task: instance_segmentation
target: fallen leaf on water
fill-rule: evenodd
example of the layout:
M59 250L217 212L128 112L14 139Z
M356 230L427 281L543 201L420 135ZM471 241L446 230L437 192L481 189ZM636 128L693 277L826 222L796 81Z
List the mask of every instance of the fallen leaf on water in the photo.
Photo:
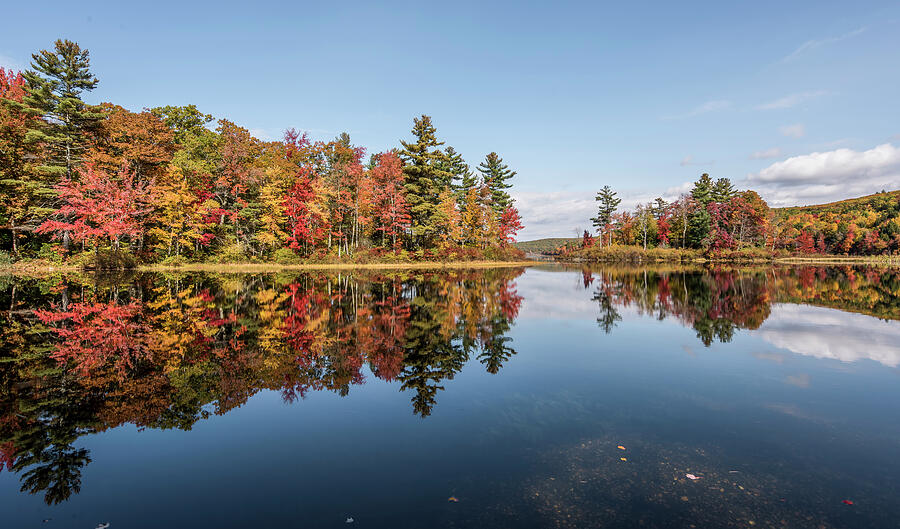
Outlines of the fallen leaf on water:
M853 505L853 501L844 499L842 502L843 503L847 505Z
M695 480L701 479L699 477L693 474L689 473L685 475L688 479Z
M345 522L345 523L349 524L354 523L354 519L352 517L348 517Z
M626 450L625 446L619 445L616 447L621 450Z
M454 497L456 496L452 496L448 498L448 502L452 502L455 503L459 502L458 498Z
M623 457L621 457L620 460L623 461L627 461L627 458Z

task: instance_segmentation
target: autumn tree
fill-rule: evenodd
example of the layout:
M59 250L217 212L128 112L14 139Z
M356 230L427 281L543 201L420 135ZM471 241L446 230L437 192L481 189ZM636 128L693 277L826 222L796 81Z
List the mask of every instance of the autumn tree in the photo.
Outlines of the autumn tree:
M484 201L489 194L489 190L484 186L470 189L467 194L465 206L461 213L461 237L463 244L469 246L482 247L484 241L488 214L484 205Z
M511 206L505 209L501 215L499 221L500 241L505 244L514 242L517 232L524 227L521 221L522 220L517 209Z
M206 225L203 220L206 215L206 207L192 190L180 168L174 165L169 168L169 172L154 185L151 195L154 211L153 224L148 233L158 241L157 247L165 252L166 256L180 256L187 250L198 250L197 245L204 233Z
M91 147L86 156L87 160L99 169L115 173L124 166L134 173L135 177L140 180L152 180L165 172L166 165L170 162L176 148L173 131L160 118L148 111L133 113L120 106L109 103L103 103L97 109L105 115L93 131Z
M402 236L410 226L411 220L403 185L404 177L402 160L393 150L374 156L375 165L369 172L371 180L373 200L373 217L375 230L381 237L382 246L388 247L387 241L390 240L390 247L395 251L399 251L402 244Z
M63 179L55 188L63 205L47 220L36 229L37 233L51 233L58 238L64 234L70 234L74 241L88 243L99 251L99 242L107 238L115 250L119 251L120 241L123 236L134 237L143 234L145 218L148 212L149 190L146 184L139 182L130 171L124 170L115 177L89 166L79 172L78 180Z

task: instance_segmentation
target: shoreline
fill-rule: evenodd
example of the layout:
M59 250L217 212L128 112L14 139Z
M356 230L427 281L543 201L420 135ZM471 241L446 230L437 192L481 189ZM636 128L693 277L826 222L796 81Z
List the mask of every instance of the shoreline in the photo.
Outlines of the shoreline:
M765 264L780 265L820 264L843 265L851 264L862 265L900 266L900 256L792 256L788 257L756 258L752 259L730 258L716 258L694 257L686 259L680 259L676 257L669 259L662 258L629 260L623 259L587 259L583 258L567 259L556 259L550 262L565 264L613 264L611 263L642 265L667 264L709 264L760 265Z
M569 265L614 264L630 266L679 265L817 265L851 265L900 266L900 256L841 256L831 255L809 256L791 256L747 259L733 258L708 258L696 256L685 258L674 255L668 258L657 256L653 258L621 259L558 258L543 260L495 261L433 261L386 263L312 263L290 264L266 263L186 263L178 265L148 264L129 269L92 270L65 264L57 265L30 263L0 266L0 275L43 276L55 274L90 273L155 272L160 273L187 272L240 273L266 273L292 271L322 271L385 270L449 270L530 267L552 264Z
M129 269L94 270L66 264L56 265L30 263L0 267L0 274L11 275L49 275L57 273L94 273L151 272L211 272L234 273L260 273L290 271L321 270L447 270L526 267L541 265L541 261L524 260L520 261L436 261L381 263L311 263L289 264L267 263L186 263L178 265L146 264Z

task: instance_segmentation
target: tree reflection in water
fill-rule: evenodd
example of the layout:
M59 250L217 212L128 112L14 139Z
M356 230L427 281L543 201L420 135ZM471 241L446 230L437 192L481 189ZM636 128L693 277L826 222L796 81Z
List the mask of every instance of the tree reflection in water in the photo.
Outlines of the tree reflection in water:
M131 423L139 427L190 429L195 421L236 408L263 389L280 391L285 401L292 402L312 391L332 391L344 396L366 380L366 369L379 380L398 381L402 390L411 392L413 412L425 418L432 412L444 381L453 378L474 354L490 373L497 373L515 352L507 335L523 301L516 291L515 280L524 270L517 268L485 270L367 276L310 274L290 278L276 275L215 276L198 275L144 276L104 283L82 278L49 280L17 279L0 290L4 311L0 345L0 466L21 474L23 492L43 493L47 504L59 503L81 489L81 469L91 461L87 450L72 447L80 436Z
M860 313L884 319L900 319L900 273L896 270L860 267L818 267L807 266L772 268L668 268L662 267L642 269L606 267L586 267L581 269L583 288L593 290L593 299L599 306L598 325L608 334L622 318L619 308L632 308L640 315L655 317L660 320L673 318L695 330L698 338L707 347L715 341L730 342L737 329L757 329L769 317L772 303L796 303L822 306Z
M80 436L130 424L143 428L190 430L198 420L236 408L262 390L278 391L288 403L312 392L329 391L345 396L369 376L395 383L410 395L413 412L424 419L434 410L441 390L472 359L495 375L516 352L508 335L523 303L514 282L524 269L504 268L433 273L260 275L145 275L129 278L0 279L0 407L0 469L20 473L23 491L43 494L47 503L60 503L81 489L81 470L90 460L88 450L73 447ZM625 310L647 317L675 320L694 329L701 343L730 342L737 329L757 329L769 315L772 302L820 305L890 319L900 319L900 274L895 270L846 267L753 268L743 269L578 267L583 288L591 291L599 308L598 325L607 333L613 333Z

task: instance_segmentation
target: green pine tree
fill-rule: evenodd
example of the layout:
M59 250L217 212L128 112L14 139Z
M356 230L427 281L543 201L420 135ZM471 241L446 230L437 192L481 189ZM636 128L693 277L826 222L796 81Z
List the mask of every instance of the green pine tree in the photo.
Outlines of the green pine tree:
M466 196L469 190L475 188L478 184L477 179L469 166L463 159L460 153L456 152L452 146L448 146L445 150L448 160L448 164L444 169L452 175L452 179L450 185L461 209L464 205Z
M453 175L445 169L449 164L449 157L439 147L444 144L436 139L436 130L432 123L430 116L423 115L419 118L414 118L414 126L412 130L415 140L411 142L401 141L402 149L399 153L405 164L404 168L406 197L412 218L412 232L419 246L430 247L440 230L438 206L441 192L448 187Z
M714 184L708 173L703 173L698 181L695 182L691 192L693 199L704 208L711 202L714 201L713 196L713 190Z
M737 192L729 178L719 178L712 187L711 195L712 194L713 201L721 203L727 202L730 199L737 194Z
M514 177L517 173L511 170L495 152L491 152L486 157L484 161L480 163L477 169L481 173L483 181L490 191L492 207L497 215L501 214L504 210L512 205L513 200L505 190L512 186L507 181Z
M658 220L662 219L669 205L663 198L657 197L653 202L652 208L653 216Z
M602 245L602 236L608 225L611 223L612 217L621 201L621 199L617 198L617 193L612 190L607 184L597 194L595 199L599 204L597 217L592 218L593 225L597 228L598 232L601 236L601 247Z
M99 82L90 71L89 51L68 40L57 40L52 51L44 50L32 55L32 70L25 72L26 95L22 103L28 112L43 119L33 121L35 127L29 130L26 138L29 143L41 144L47 154L44 164L38 168L39 172L57 177L63 176L71 178L87 147L90 132L94 129L103 115L81 99L82 94L95 88Z
M706 246L711 227L711 217L707 209L708 204L716 201L715 189L716 185L706 172L695 182L690 195L697 206L688 216L687 236L687 246L694 248L702 248Z

